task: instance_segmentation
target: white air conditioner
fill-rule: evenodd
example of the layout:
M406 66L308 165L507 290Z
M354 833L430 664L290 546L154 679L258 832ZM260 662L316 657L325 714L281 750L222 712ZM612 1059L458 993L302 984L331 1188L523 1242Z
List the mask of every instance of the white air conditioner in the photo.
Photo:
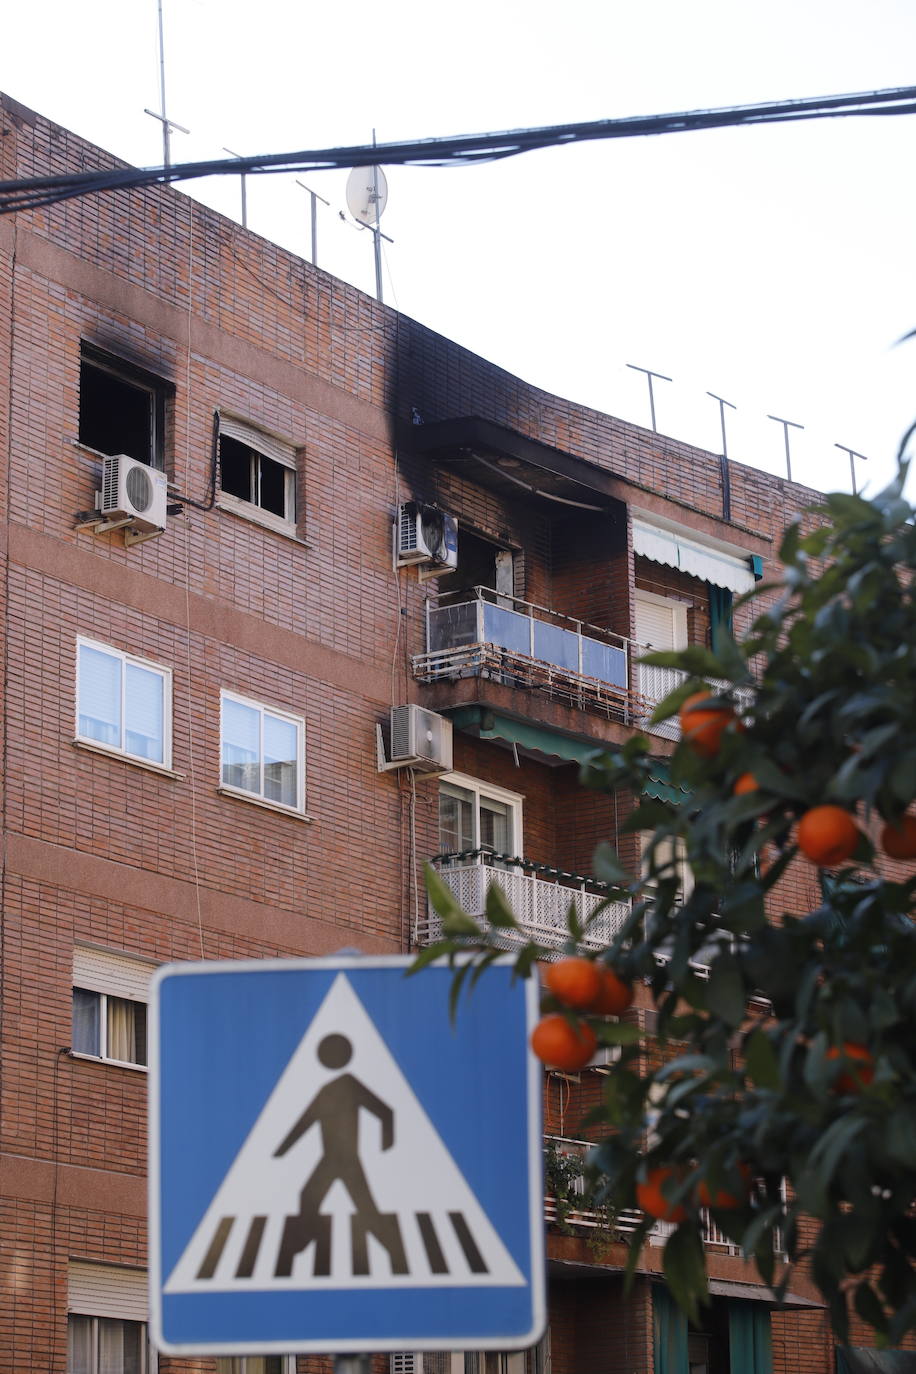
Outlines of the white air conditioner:
M586 1067L599 1069L607 1071L613 1064L618 1062L621 1056L621 1047L617 1045L600 1045Z
M411 501L400 504L398 515L397 538L397 565L421 564L437 576L457 568L458 550L458 523L456 518L434 506Z
M394 766L412 766L425 771L450 771L452 767L452 722L443 716L414 704L391 708L390 717L390 763Z
M106 456L103 461L102 490L96 495L96 507L103 518L124 523L137 533L159 532L165 529L167 516L167 479L165 473L126 455Z

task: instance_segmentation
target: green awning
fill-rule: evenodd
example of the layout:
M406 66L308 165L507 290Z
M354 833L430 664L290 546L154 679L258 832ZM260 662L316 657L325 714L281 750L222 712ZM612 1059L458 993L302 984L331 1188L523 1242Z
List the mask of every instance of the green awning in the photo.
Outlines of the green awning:
M686 789L671 782L667 765L663 760L655 759L653 763L653 770L645 786L643 794L650 798L662 800L675 805L683 804L690 797L690 792Z
M477 705L459 708L450 714L455 729L476 732L481 739L494 739L567 762L581 763L601 746L593 742L575 738L526 721L518 720Z

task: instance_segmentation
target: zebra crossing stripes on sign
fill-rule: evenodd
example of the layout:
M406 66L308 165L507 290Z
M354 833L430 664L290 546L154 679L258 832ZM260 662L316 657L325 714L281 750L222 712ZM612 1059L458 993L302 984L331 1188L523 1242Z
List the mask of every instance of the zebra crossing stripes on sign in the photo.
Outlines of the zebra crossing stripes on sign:
M435 968L405 979L406 959L343 959L175 966L156 975L152 1009L151 1180L152 1304L155 1339L169 1353L521 1348L538 1338L543 1312L539 1078L526 1041L536 1011L534 989L515 981L501 961L484 975L452 1024L447 1013L451 970Z

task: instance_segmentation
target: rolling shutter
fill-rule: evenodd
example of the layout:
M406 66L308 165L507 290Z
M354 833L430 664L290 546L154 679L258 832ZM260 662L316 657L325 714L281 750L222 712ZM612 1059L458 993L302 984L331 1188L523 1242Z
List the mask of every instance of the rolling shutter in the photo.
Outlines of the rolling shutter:
M73 958L73 985L92 991L109 994L133 1001L147 1002L150 978L156 967L155 963L86 946L75 946Z
M142 1322L148 1321L148 1284L146 1270L100 1264L83 1261L70 1261L68 1268L68 1311L76 1314Z

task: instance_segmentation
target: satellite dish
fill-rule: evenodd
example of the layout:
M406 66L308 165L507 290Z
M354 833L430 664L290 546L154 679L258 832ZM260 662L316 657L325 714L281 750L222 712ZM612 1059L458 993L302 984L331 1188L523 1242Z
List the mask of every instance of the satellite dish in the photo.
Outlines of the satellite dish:
M358 222L369 227L375 227L387 204L388 192L387 180L381 167L354 167L348 178L346 189L346 200L349 211Z

